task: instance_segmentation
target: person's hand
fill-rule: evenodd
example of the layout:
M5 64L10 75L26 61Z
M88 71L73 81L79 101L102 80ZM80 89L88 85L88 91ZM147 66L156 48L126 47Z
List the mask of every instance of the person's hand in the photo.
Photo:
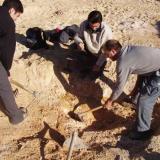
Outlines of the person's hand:
M78 47L81 51L85 51L85 48L84 43L80 43L79 42Z
M93 72L99 72L100 71L100 67L99 66L95 64L92 69Z
M104 107L105 108L109 110L112 108L113 101L109 99L105 102Z

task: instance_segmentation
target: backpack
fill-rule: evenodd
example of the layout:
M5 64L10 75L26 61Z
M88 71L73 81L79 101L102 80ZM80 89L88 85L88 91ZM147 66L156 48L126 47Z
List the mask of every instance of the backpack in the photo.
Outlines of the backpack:
M74 24L75 25L68 26L64 28L60 36L60 42L63 43L67 43L69 40L73 40L75 35L79 33L79 27L78 26Z
M37 27L32 27L34 28L29 28L26 32L26 47L30 48L31 49L35 50L43 48L48 48L44 35L44 32L41 28Z
M73 40L75 35L79 32L79 27L76 25L70 25L72 26L68 26L63 29L55 28L57 29L45 31L44 32L45 39L49 41L55 43L53 42L68 43L69 40Z
M60 36L63 30L56 28L57 29L49 30L44 31L44 38L48 41L52 42L53 43L61 41L60 40Z

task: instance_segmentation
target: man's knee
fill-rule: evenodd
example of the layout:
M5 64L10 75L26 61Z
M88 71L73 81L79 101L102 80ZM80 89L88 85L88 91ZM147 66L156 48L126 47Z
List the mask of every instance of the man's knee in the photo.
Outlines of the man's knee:
M138 100L138 104L137 105L139 106L136 106L140 109L138 110L147 111L153 110L154 104L155 106L156 99L154 97L148 96L141 96L141 94Z

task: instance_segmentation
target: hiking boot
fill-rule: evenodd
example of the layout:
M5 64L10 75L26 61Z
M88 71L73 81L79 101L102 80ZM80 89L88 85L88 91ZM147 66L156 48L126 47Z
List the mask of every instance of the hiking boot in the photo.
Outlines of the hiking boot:
M9 118L10 123L14 125L16 125L20 123L26 119L27 115L27 109L23 107L21 107L19 108L19 112L20 112L18 116L11 118Z
M151 138L153 134L153 130L152 129L145 131L141 132L137 131L134 131L130 133L129 138L133 140L143 140L141 141L146 140L147 140Z

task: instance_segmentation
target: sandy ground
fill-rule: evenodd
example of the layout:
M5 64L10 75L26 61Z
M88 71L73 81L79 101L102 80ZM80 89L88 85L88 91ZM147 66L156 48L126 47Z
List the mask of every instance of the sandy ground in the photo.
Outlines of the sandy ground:
M61 160L66 159L67 151L62 147L64 140L70 136L74 130L78 130L80 137L89 148L78 151L74 151L72 159L77 160L145 160L160 160L160 132L159 128L160 112L159 104L156 105L153 120L153 127L157 131L151 140L143 142L132 141L127 138L127 132L131 127L135 119L135 112L127 105L123 106L116 103L110 111L102 110L96 112L87 114L84 118L84 122L77 122L70 118L67 113L72 110L75 106L80 106L76 112L80 112L100 105L102 98L109 96L110 91L109 86L115 81L115 63L108 63L106 69L110 71L104 74L107 75L101 80L95 82L85 81L78 78L76 74L66 74L60 69L65 65L64 60L67 54L74 50L61 47L54 46L47 50L41 50L34 52L30 52L25 46L21 44L21 40L25 32L28 28L37 26L47 30L53 29L58 26L62 27L72 24L78 24L86 18L89 12L95 9L99 10L103 13L104 19L112 28L115 38L119 39L124 44L130 44L156 47L160 47L160 40L159 36L160 28L160 1L156 0L63 0L23 0L24 8L25 11L23 15L17 22L17 47L12 70L12 77L23 84L27 87L40 93L37 98L32 104L33 96L20 89L16 99L19 106L23 106L27 108L29 113L27 120L23 123L17 126L13 126L9 124L7 117L0 113L0 160ZM131 77L125 91L129 93L134 84L135 77ZM14 90L16 88L13 84Z

